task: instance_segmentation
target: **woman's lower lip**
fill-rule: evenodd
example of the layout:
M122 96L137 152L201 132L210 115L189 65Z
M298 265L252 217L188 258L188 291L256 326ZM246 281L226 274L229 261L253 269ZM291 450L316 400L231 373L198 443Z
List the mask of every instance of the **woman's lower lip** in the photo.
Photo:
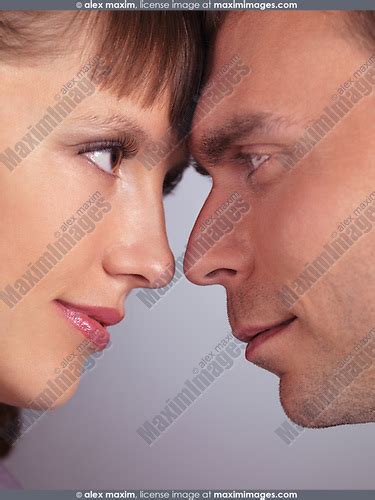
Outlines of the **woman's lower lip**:
M81 311L77 311L64 305L58 301L55 302L60 311L64 316L66 320L70 322L72 326L78 330L99 349L102 350L106 347L110 339L110 335L106 328L98 322Z
M253 361L253 355L255 351L260 345L264 343L271 338L278 334L287 330L290 326L294 324L294 320L289 323L285 325L281 325L272 329L268 332L263 333L258 336L256 336L253 340L249 342L246 348L245 356L248 361Z

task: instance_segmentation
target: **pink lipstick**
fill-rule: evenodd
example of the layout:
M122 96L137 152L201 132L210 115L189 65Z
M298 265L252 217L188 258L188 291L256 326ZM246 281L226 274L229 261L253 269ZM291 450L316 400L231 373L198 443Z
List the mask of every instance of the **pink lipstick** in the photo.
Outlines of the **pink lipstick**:
M71 304L57 299L55 302L59 310L64 316L67 321L78 330L100 350L103 350L107 345L110 339L110 335L106 327L120 322L123 318L123 314L119 313L116 309L92 306L84 306Z

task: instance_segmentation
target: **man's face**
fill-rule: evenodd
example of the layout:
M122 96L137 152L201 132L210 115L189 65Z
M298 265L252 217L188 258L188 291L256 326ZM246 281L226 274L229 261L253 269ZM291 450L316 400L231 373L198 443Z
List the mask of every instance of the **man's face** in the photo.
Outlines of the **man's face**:
M350 31L347 19L338 13L314 12L250 12L229 14L219 32L213 56L209 86L198 106L193 126L192 150L197 162L213 177L212 189L193 228L186 255L185 267L188 278L199 285L220 284L226 288L229 318L235 335L248 343L246 359L280 376L280 401L288 416L299 424L313 427L375 420L375 371L371 362L375 357L374 340L370 331L375 325L374 295L375 291L375 160L375 56ZM236 203L248 206L221 238L213 232L214 223L225 216L220 206ZM224 85L225 66L231 60L232 85ZM192 266L193 256L204 240L207 248ZM239 202L228 202L234 193L243 199Z

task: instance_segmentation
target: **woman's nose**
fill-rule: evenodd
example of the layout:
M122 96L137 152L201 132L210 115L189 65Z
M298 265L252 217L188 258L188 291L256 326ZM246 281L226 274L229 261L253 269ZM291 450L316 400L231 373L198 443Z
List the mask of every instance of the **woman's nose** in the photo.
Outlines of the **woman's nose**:
M112 218L112 228L107 229L113 233L109 237L109 242L103 260L103 267L108 275L120 277L132 277L132 287L158 288L166 286L174 276L174 257L169 246L166 231L162 197L158 198L154 194L150 194L120 207L118 211Z

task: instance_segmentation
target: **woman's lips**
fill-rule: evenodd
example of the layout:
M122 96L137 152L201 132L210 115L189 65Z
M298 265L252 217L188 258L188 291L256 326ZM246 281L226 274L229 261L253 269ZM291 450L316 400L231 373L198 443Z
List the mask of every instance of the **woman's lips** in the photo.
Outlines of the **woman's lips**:
M124 317L114 309L89 306L78 306L61 301L56 300L56 305L63 314L65 318L100 350L103 350L107 345L110 339L110 335L106 328L106 326L112 325L118 323Z

